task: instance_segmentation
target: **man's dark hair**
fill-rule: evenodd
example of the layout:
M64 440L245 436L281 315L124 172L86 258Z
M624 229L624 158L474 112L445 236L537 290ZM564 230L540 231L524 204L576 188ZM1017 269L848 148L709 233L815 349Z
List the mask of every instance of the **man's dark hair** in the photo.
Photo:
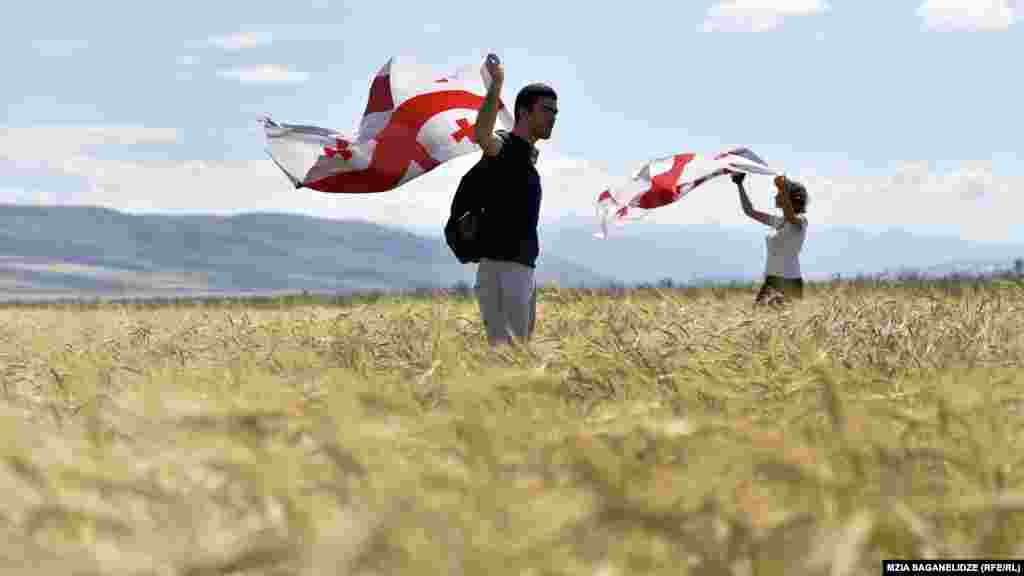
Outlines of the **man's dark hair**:
M547 97L557 100L557 96L553 88L543 83L532 83L522 88L519 92L515 100L514 107L514 119L517 123L520 115L520 109L531 110L537 100Z

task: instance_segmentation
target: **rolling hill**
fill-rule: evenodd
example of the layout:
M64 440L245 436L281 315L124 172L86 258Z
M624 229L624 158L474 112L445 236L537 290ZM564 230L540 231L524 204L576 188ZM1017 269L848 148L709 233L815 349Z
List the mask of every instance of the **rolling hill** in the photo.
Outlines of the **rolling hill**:
M0 293L19 295L195 294L204 293L341 292L447 287L460 282L474 283L475 266L459 264L440 237L432 238L367 222L326 220L301 215L256 213L233 216L193 215L132 215L104 208L0 205ZM543 255L538 262L538 282L557 282L564 286L605 284L610 280L554 255Z

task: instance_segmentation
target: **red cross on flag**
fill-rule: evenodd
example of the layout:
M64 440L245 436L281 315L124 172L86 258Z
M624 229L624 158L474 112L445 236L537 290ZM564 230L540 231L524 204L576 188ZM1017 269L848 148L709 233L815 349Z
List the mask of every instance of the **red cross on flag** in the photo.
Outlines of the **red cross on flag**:
M766 166L763 160L747 148L738 148L712 155L687 153L655 159L646 163L628 180L600 193L597 200L597 209L601 230L594 235L599 238L607 238L609 224L622 225L627 221L641 218L651 210L674 203L696 187L713 178L735 172L755 174L774 175L780 173Z
M474 132L477 112L492 81L482 64L468 65L447 76L417 64L407 58L396 57L389 60L376 75L369 90L368 103L354 135L348 136L333 130L316 126L278 123L268 117L263 119L268 154L297 188L305 187L328 193L373 193L391 190L456 157L479 151ZM512 130L513 118L502 104L495 128Z

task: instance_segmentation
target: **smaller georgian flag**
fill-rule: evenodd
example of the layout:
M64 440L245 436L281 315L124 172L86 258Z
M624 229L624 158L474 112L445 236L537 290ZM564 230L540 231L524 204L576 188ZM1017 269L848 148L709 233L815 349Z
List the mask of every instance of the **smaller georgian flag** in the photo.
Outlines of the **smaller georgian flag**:
M747 148L737 148L712 156L687 153L655 159L646 163L627 181L600 193L597 200L597 209L601 230L594 236L607 239L609 223L620 226L627 221L641 218L650 210L668 205L678 200L696 187L713 178L735 172L769 175L780 174L766 165L763 160Z

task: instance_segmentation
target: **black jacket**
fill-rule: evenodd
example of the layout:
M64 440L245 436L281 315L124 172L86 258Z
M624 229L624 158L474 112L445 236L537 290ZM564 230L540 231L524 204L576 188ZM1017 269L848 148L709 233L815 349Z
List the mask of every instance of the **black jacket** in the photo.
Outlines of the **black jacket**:
M540 177L535 167L538 151L529 142L512 133L500 131L496 133L503 142L500 152L492 161L489 177L491 184L480 192L486 194L483 241L485 245L483 257L494 260L513 261L533 268L539 253L538 223L542 192Z

